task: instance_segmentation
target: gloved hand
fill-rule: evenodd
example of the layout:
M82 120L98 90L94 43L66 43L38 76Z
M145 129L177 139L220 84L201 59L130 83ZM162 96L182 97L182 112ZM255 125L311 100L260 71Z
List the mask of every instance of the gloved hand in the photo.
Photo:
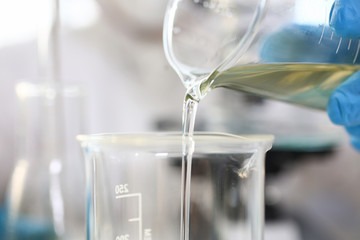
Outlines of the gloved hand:
M330 27L334 30L336 34L342 37L356 39L360 38L360 0L335 0L330 13L329 19L329 23Z
M333 123L344 126L347 131L350 135L352 144L356 149L360 150L360 72L357 72L335 90L330 97L327 107L328 114ZM333 5L329 18L330 27L334 30L337 35L345 38L360 39L360 0L336 0Z
M348 80L338 87L332 94L329 100L327 107L328 114L332 122L339 125L343 125L351 137L351 142L356 149L360 150L360 71L351 76Z
M354 54L358 51L360 36L360 0L335 0L330 13L329 20L330 28L327 28L303 25L291 25L268 37L262 47L260 55L263 62L300 62L323 63L360 64L360 54ZM327 108L328 114L333 123L344 126L351 137L351 142L356 149L360 150L360 72L357 72L335 90L330 97ZM337 50L341 36L343 38L351 38L353 43L349 48L345 44ZM332 37L322 38L323 31L329 36L333 31L337 34ZM354 63L354 55L358 55L355 59ZM320 38L322 43L318 44Z
M292 24L284 27L279 31L267 37L261 48L260 57L264 63L279 63L283 62L287 63L296 62L325 63L331 63L354 64L354 56L357 50L357 42L353 41L349 49L346 41L337 52L338 45L340 40L340 36L334 35L331 39L330 36L333 30L328 27L324 29L321 25L317 26ZM355 63L360 63L360 56L355 59ZM326 37L321 37L325 31ZM320 38L321 40L321 44L319 44Z

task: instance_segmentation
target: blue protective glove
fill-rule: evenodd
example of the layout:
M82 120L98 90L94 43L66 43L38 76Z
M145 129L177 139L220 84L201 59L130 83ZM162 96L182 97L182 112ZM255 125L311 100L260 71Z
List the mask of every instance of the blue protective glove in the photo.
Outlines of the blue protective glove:
M283 28L278 32L267 37L266 41L263 43L260 54L261 59L265 63L283 62L288 63L292 62L331 63L354 64L354 55L348 53L355 53L357 50L357 44L351 44L349 49L347 44L342 44L338 51L337 50L340 39L341 38L335 35L331 38L330 37L322 38L322 35L324 30L323 26L300 25L292 24ZM332 29L328 28L324 29L327 36L331 36ZM356 63L360 63L360 57L356 57ZM317 43L322 39L320 44Z
M343 125L351 137L351 144L358 150L360 150L360 72L357 72L335 90L330 97L327 107L328 114L332 122L339 125ZM330 25L337 35L347 38L358 39L360 38L360 0L336 0L333 5L330 15Z
M336 0L333 5L330 13L329 20L329 25L335 32L338 35L345 38L351 38L356 39L360 38L360 0Z
M351 141L353 145L356 149L360 150L360 71L351 76L348 80L338 87L332 94L329 100L327 108L329 116L333 123L340 125L343 125L351 137Z
M260 54L263 62L300 62L323 63L360 64L360 55L354 60L354 56L348 52L356 53L359 44L351 44L349 50L347 44L342 44L338 51L337 50L340 37L360 41L360 0L335 0L330 13L329 20L330 27L324 30L322 26L292 25L285 27L278 32L268 37L262 47ZM333 123L344 126L351 137L351 142L356 149L360 150L360 72L357 72L335 90L330 97L327 108L328 114ZM322 38L323 30L328 36L333 32L337 33L331 38ZM318 42L321 38L321 44L313 45Z

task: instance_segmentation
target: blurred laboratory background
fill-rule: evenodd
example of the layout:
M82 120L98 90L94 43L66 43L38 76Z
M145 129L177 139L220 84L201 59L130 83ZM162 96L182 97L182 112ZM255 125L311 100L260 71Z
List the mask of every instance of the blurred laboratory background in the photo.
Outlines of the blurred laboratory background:
M167 0L60 0L60 22L58 32L58 76L62 83L65 100L62 105L66 108L62 127L65 141L67 159L62 166L62 178L67 188L65 196L65 208L70 205L72 221L78 221L79 239L83 239L86 234L84 222L85 200L84 169L80 146L75 139L76 134L84 133L163 131L180 131L182 108L185 89L178 77L165 58L162 42L162 26ZM215 89L200 103L195 130L219 131L237 134L275 134L276 140L266 159L266 190L265 194L266 214L265 240L351 240L360 239L360 190L360 154L349 145L349 138L343 129L330 123L325 112L262 99L223 89ZM0 97L1 104L0 133L0 206L4 205L9 192L10 180L14 174L23 142L23 118L29 115L21 103L21 87L29 87L36 90L42 80L39 47L39 16L46 10L42 0L29 1L23 0L0 0L0 76L1 80ZM28 106L35 111L30 118L37 119L43 116L41 112L35 112L36 107ZM33 133L42 125L34 123ZM55 164L51 170L59 170Z

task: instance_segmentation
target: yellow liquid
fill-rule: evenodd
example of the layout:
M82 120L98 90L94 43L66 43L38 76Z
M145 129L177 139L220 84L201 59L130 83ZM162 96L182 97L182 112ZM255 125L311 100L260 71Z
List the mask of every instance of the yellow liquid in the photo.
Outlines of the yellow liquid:
M266 97L319 109L326 109L327 102L334 89L348 78L352 74L360 69L359 65L314 64L264 64L262 65L247 65L235 67L223 72L215 72L199 85L194 88L189 90L185 98L183 113L183 132L184 136L192 136L195 120L197 107L199 100L203 98L210 90L221 87L257 95L262 97ZM182 181L181 240L190 240L190 197L191 191L190 187L191 179L192 152L191 147L191 141L184 141L182 166Z
M351 75L355 72L360 70L360 65L319 64L264 64L262 65L247 65L234 67L226 71L219 73L215 72L205 81L200 86L200 92L203 98L206 93L212 89L221 87L265 97L287 102L310 107L325 110L329 98L334 89L343 82Z

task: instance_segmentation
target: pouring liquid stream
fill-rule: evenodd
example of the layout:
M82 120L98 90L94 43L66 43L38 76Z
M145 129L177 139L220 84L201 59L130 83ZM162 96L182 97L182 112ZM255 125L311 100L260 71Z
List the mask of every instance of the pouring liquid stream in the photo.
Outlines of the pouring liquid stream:
M191 185L191 176L192 156L195 146L195 144L192 138L194 132L194 128L197 108L199 102L187 96L186 94L183 107L183 118L182 122L183 146L182 166L181 187L181 225L180 227L181 231L180 236L180 240L190 240L190 223Z
M236 66L220 73L215 71L206 79L191 89L196 89L192 93L189 89L185 97L183 108L183 121L182 129L183 133L182 190L181 194L182 198L181 221L181 240L190 240L190 214L191 172L192 156L195 146L192 137L194 129L197 108L201 99L207 95L207 93L216 88L226 88L259 96L269 98L322 110L326 110L327 102L333 90L347 79L351 75L360 69L360 65L320 64L297 64L288 63L284 64L264 64Z

